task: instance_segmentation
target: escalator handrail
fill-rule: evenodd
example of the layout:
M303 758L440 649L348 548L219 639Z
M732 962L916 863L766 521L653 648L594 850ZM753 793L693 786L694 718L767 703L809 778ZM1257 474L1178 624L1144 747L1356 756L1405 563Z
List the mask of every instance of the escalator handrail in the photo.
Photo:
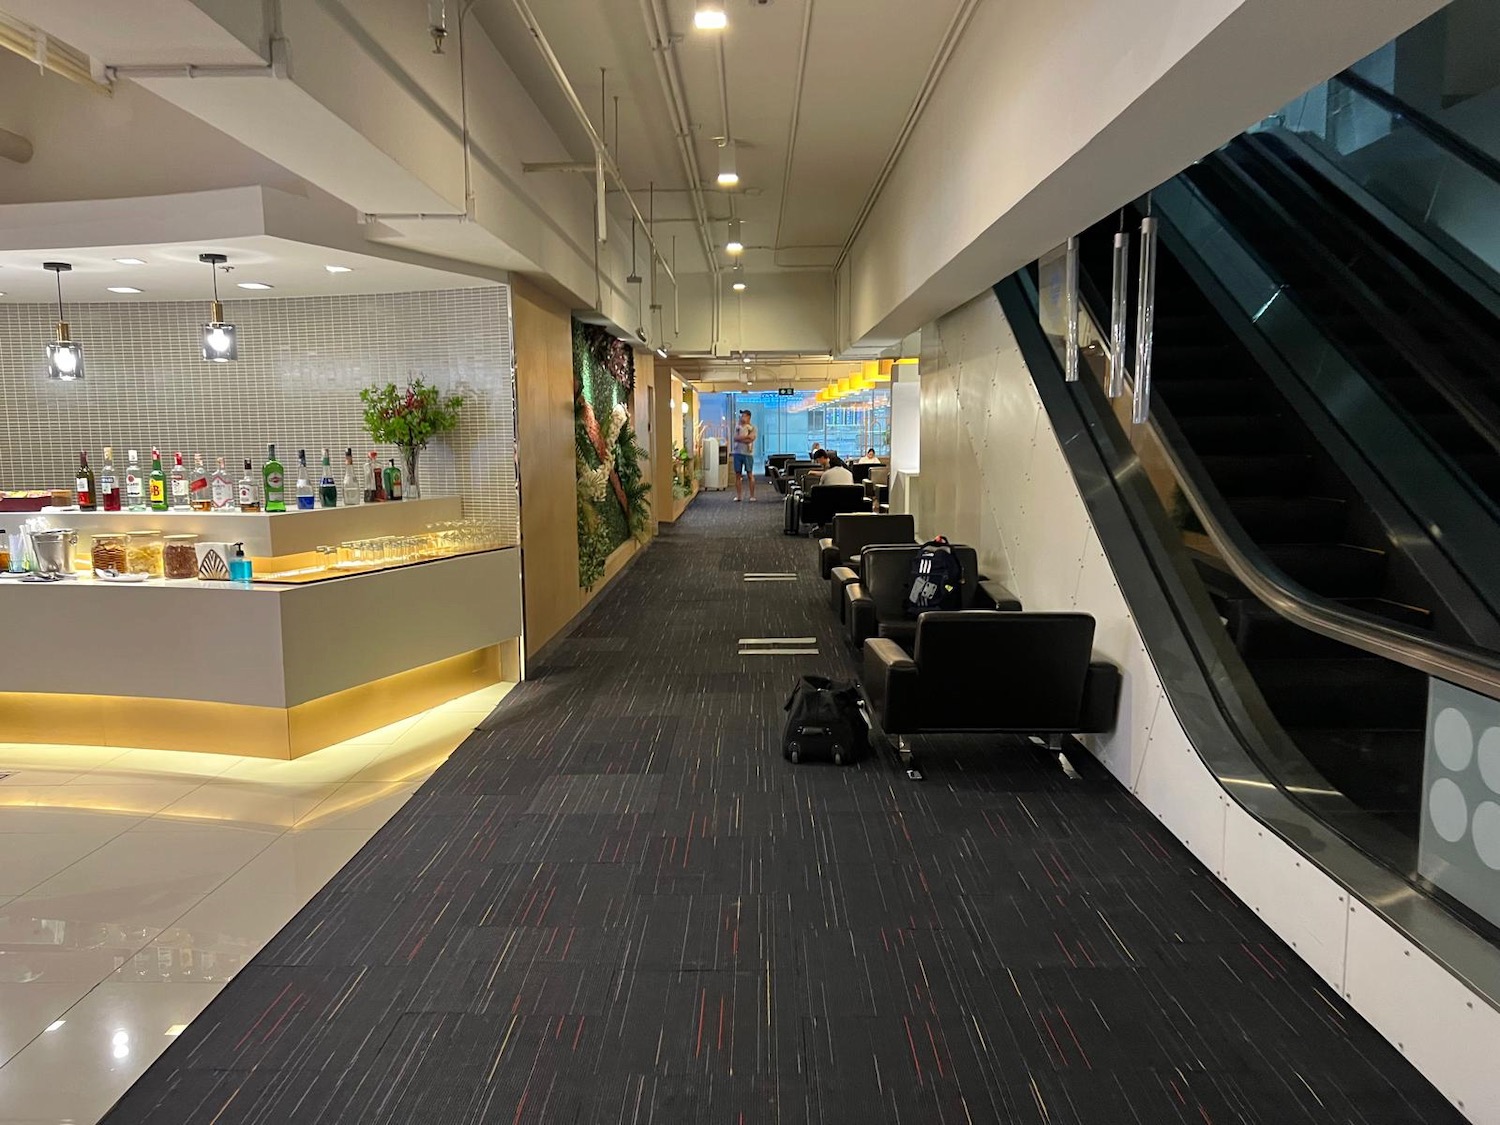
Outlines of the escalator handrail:
M1345 70L1336 75L1331 81L1341 82L1406 121L1441 147L1449 151L1489 179L1500 184L1500 161L1440 123L1383 88L1351 70Z
M1201 468L1195 471L1183 453L1181 436L1154 416L1149 421L1179 486L1232 573L1268 608L1305 629L1500 701L1500 659L1493 652L1472 646L1453 644L1349 608L1317 594L1289 577L1247 536L1222 500L1199 486Z

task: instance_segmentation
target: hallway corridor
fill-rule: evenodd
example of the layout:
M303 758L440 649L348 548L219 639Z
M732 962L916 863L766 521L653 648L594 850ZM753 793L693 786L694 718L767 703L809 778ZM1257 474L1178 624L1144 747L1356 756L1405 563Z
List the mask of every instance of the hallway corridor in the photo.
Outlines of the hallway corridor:
M913 1123L1394 1123L1462 1121L1451 1106L1101 769L1074 781L1025 745L931 745L923 784L909 782L884 752L853 768L786 764L779 753L781 706L801 671L853 676L856 664L829 613L811 542L780 536L780 503L741 504L707 493L631 567L377 835L208 1007L106 1119L113 1125L234 1125L521 1122L722 1125ZM739 656L739 638L816 637L819 657ZM795 571L797 582L745 582L744 574Z

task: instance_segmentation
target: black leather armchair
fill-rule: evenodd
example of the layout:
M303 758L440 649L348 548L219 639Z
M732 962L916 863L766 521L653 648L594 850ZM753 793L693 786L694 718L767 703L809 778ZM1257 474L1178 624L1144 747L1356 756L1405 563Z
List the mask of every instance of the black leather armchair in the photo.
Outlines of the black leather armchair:
M861 581L845 586L844 620L850 641L857 648L872 636L888 639L910 651L916 640L917 622L906 615L905 602L912 562L920 546L907 548L891 547L869 552L862 558ZM958 559L964 575L960 604L961 609L996 609L1014 612L1021 610L1021 602L1001 585L984 579L979 571L976 551L970 546L954 544L951 548Z
M873 724L896 741L897 750L912 777L920 777L907 736L935 733L1012 733L1047 737L1048 745L1060 753L1063 734L1108 732L1115 722L1122 679L1115 665L1092 660L1095 619L1084 613L929 612L917 620L914 650L910 656L892 640L876 637L865 642L861 688Z
M773 482L774 486L780 494L785 494L807 472L819 468L815 463L808 461L792 460L783 464Z
M866 511L866 502L862 486L854 485L827 485L815 484L802 495L799 510L799 522L820 527L829 523L839 514Z
M768 454L766 461L766 472L768 481L775 485L786 465L796 460L798 455L789 453Z
M868 560L873 553L890 550L900 550L905 552L904 557L909 561L912 556L914 543L867 545L862 551L857 565L834 567L829 578L829 592L831 608L841 623L847 623L847 608L849 604L848 587L864 582L865 568L869 565Z
M847 567L857 570L861 551L867 546L890 544L910 545L915 542L915 519L908 514L888 515L860 512L839 514L834 517L830 537L819 541L820 575L827 580L835 567Z

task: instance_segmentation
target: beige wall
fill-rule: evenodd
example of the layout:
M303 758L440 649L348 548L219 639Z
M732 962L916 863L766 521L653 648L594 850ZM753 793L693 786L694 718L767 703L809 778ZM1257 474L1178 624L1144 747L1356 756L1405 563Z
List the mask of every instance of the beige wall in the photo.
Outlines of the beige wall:
M534 654L560 631L584 604L578 581L571 314L567 306L518 279L512 292L518 411L516 423L521 475L521 517L525 594L527 655Z
M534 654L557 635L619 573L620 565L635 553L634 544L627 544L594 591L583 591L578 585L578 559L571 312L564 304L529 283L518 279L513 285L512 296L518 411L516 424L521 473L521 530L523 551L527 653ZM657 418L649 418L650 388L671 375L666 367L657 368L653 351L636 350L637 385L631 412L642 445L653 457L646 474L653 484L652 501L659 518L671 518L670 439L662 440L661 415L667 400L660 396ZM661 461L667 472L665 488L661 488Z

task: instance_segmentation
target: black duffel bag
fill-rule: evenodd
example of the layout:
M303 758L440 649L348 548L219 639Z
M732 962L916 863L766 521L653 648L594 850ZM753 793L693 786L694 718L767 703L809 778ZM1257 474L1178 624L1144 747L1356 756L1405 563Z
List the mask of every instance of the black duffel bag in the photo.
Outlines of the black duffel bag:
M868 732L860 711L858 689L851 685L839 685L824 677L803 676L783 709L787 712L783 733L783 756L793 764L818 758L842 765L853 763L864 756L868 747Z

